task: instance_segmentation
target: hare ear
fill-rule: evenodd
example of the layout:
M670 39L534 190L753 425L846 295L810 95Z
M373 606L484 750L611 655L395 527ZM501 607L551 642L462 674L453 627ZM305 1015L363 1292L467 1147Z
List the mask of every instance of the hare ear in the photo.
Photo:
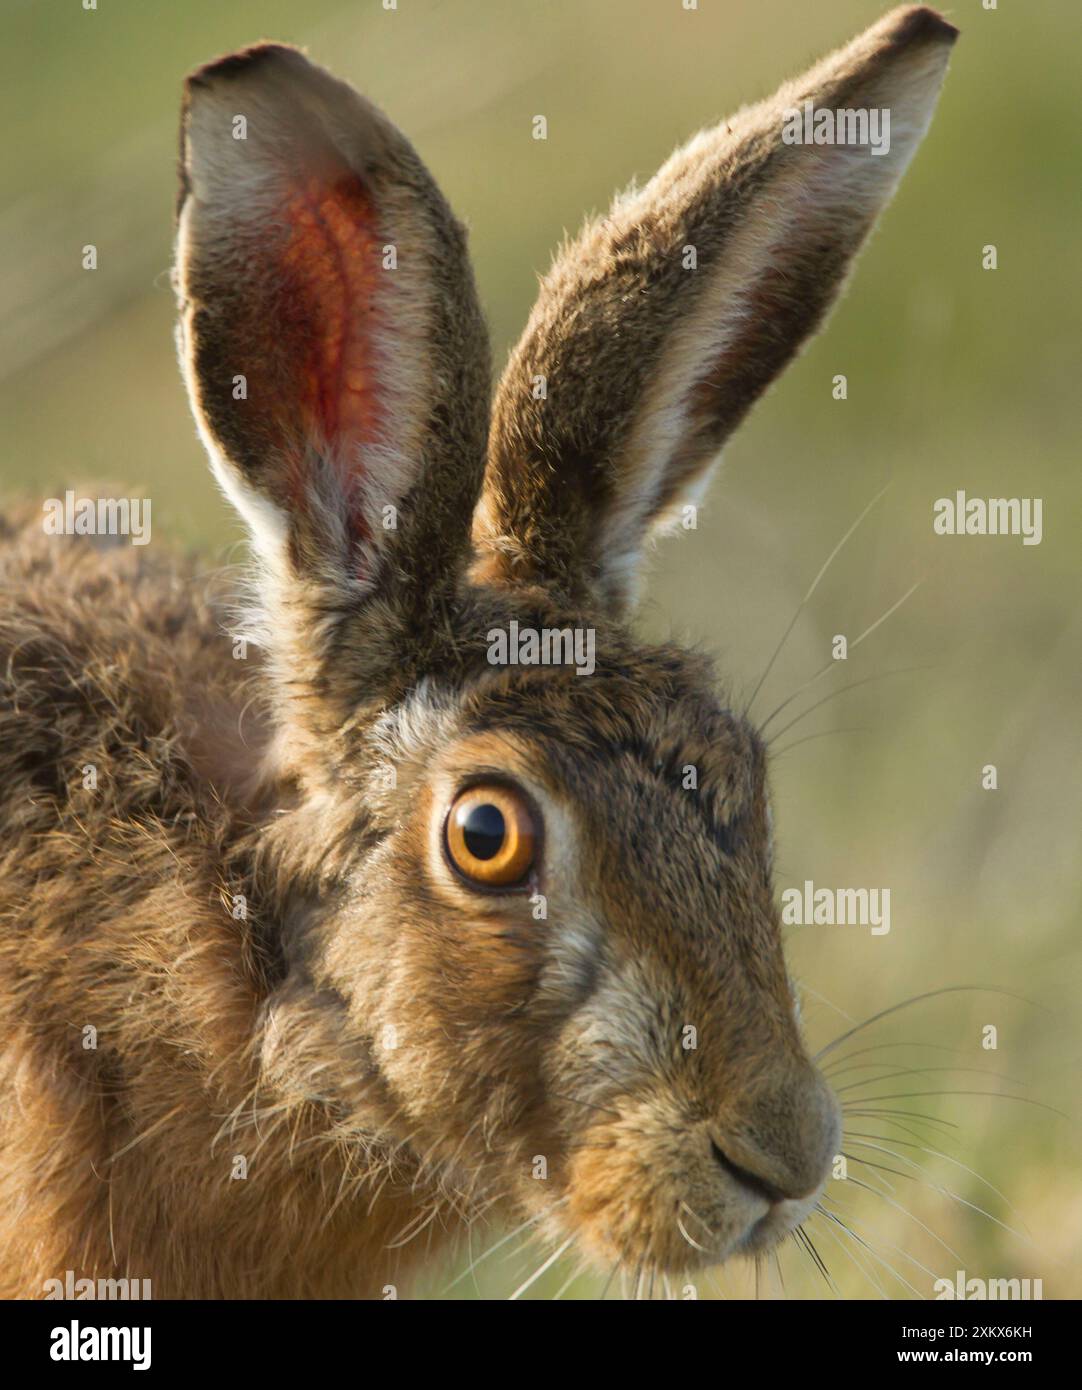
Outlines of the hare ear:
M894 13L764 103L745 109L676 152L644 189L618 199L608 216L591 224L558 256L498 389L482 500L474 521L478 579L540 583L571 593L592 592L620 610L634 598L634 570L649 532L700 486L728 435L821 320L842 284L849 263L894 189L929 123L956 30L926 7L907 7ZM787 144L787 118L808 104L880 131L878 144Z
M397 617L403 642L421 621L434 591L454 577L468 551L470 519L483 471L489 395L489 351L460 227L410 144L372 105L293 49L267 43L221 59L189 77L182 119L176 282L180 307L179 344L193 409L218 480L249 526L263 570L262 595L275 658L291 673L310 670L315 681L339 625L363 612L374 592L380 595L380 650L397 646L387 627Z

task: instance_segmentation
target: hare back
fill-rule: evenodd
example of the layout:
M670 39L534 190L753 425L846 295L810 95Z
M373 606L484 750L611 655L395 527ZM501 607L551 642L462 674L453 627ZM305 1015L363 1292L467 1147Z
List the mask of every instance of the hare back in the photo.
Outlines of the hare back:
M342 1164L333 1147L315 1143L308 1163L290 1163L286 1147L319 1140L324 1123L312 1109L282 1107L268 1122L256 1158L250 1134L238 1142L230 1117L255 1096L259 1012L278 975L272 953L238 903L250 885L250 843L270 801L255 652L242 659L223 630L224 586L187 563L45 536L19 515L0 518L0 572L5 597L0 617L0 968L0 1083L9 1099L0 1116L0 1295L40 1297L47 1278L152 1276L154 1296L277 1296L367 1292L357 1277L359 1224L346 1202L327 1220L342 1183ZM238 1159L262 1165L264 1182L238 1181ZM378 1212L365 1238L387 1240ZM245 751L231 766L222 753L228 742Z

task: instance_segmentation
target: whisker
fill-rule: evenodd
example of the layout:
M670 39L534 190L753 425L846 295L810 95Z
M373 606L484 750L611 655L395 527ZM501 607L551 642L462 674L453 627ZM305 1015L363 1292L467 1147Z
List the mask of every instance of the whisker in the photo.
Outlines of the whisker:
M902 1048L925 1049L945 1052L960 1056L970 1056L970 1052L961 1048L954 1048L941 1044L935 1044L912 1041L890 1041L869 1045L843 1055L835 1060L832 1068L823 1068L824 1075L835 1075L841 1064L873 1052Z
M508 1301L515 1301L535 1283L566 1251L574 1242L575 1237L573 1235L565 1240L540 1266L535 1272L511 1294Z
M553 1203L542 1212L531 1217L503 1237L483 1253L449 1283L443 1291L445 1295L462 1280L469 1276L478 1266L520 1234L544 1219L559 1207L565 1204L570 1199L566 1197Z
M912 1174L907 1174L899 1170L895 1170L869 1160L842 1151L841 1156L850 1162L858 1163L885 1173L891 1173L899 1177L906 1178L911 1181L916 1181ZM889 1189L894 1192L894 1186L888 1180L884 1179Z
M833 1010L850 1023L854 1022L853 1018L848 1013L805 982L801 982L800 987L801 993L813 996L819 1002Z
M783 1300L787 1300L787 1294L779 1253L775 1250L774 1257L774 1261Z
M432 1206L430 1211L426 1214L422 1212L404 1227L397 1237L387 1242L385 1248L390 1249L396 1249L404 1247L424 1231L438 1215L440 1211L440 1205L437 1201Z
M1009 1234L1037 1248L1032 1239L1025 1233L1015 1230L983 1208L951 1190L929 1179L915 1179L913 1175L901 1174L945 1196L983 1216ZM917 1168L919 1172L927 1174L927 1169L915 1161L876 1144L861 1141L853 1136L847 1136L848 1139L853 1139L856 1147L866 1147L883 1153ZM857 1157L854 1161L872 1166L877 1166Z
M795 740L782 748L772 749L771 758L775 761L802 744L838 734L862 732L862 733L873 732L869 726L852 726L844 728L832 728L804 736Z
M832 659L799 687L770 714L760 727L760 732L764 733L769 724L786 708L805 691L836 668L838 663ZM862 632L851 642L847 644L847 653L851 654L858 646L902 606L922 584L924 580L918 580L878 619Z
M713 1238L717 1235L712 1228L694 1211L686 1201L682 1199L680 1204L707 1232L710 1237Z
M959 992L981 992L996 993L1028 1003L1032 1002L1008 991L991 987L969 986L948 986L920 994L882 1010L864 1020L836 1038L817 1053L813 1059L817 1062L858 1032L895 1013L929 999Z
M855 689L893 676L912 673L933 668L925 664L903 668L894 668L887 671L879 672L847 683L828 693L794 717L766 741L772 749L774 743L815 711L841 695ZM835 731L828 729L827 733Z
M1005 1075L987 1071L986 1069L961 1066L944 1066L921 1068L901 1068L891 1071L880 1077L874 1077L848 1083L844 1087L833 1086L836 1095L855 1089L875 1084L879 1081L888 1080L901 1076L928 1075L939 1072L956 1072L975 1074L1015 1085L1025 1085L1023 1081Z
M904 1206L897 1202L886 1193L861 1179L850 1176L845 1180L856 1186L873 1193L918 1225L934 1240L955 1259L959 1262L959 1267L964 1267L964 1259L923 1222Z
M889 1296L876 1277L874 1271L867 1268L854 1254L835 1232L828 1227L822 1233L830 1236L850 1261L860 1272L877 1290L881 1299L889 1301ZM819 1215L835 1223L854 1240L858 1239L841 1220L818 1205L816 1209L809 1217Z
M830 1288L839 1296L841 1296L822 1259L810 1238L802 1227L796 1227L793 1233L796 1238Z
M929 1097L992 1097L1015 1101L1043 1109L1064 1119L1070 1118L1066 1113L1036 1099L1011 1093L975 1090L942 1090L940 1091L917 1091L905 1093L890 1093L857 1098L862 1102L866 1099L873 1102L884 1100Z
M622 1255L617 1258L614 1264L600 1295L599 1301L604 1301L616 1275L620 1268L624 1257Z
M893 1245L887 1247L930 1277L933 1282L942 1277L908 1252L899 1246ZM913 1286L908 1284L898 1272L888 1265L895 1277L908 1286L918 1297L923 1299L925 1296L920 1294ZM858 1238L855 1228L851 1233ZM848 1209L846 1209L847 1214L848 1216ZM841 1219L836 1217L834 1219ZM824 1212L823 1214L829 1214Z
M972 1055L970 1050L928 1044L906 1043L885 1043L877 1046L857 1050L850 1053L844 1053L829 1066L822 1069L824 1076L832 1079L848 1072L879 1067L885 1069L895 1065L894 1060L872 1060L861 1062L853 1060L863 1055L882 1049L904 1047L929 1048L952 1055L968 1057Z
M1002 1201L1018 1217L1024 1228L1021 1213L1016 1210L1003 1192L977 1171L969 1167L956 1158L918 1142L914 1143L889 1136L889 1142L904 1147L915 1148L931 1156L941 1159L958 1167L978 1181ZM887 1136L862 1132L848 1131L847 1138L859 1139L877 1139L886 1143ZM902 1158L901 1154L895 1157Z
M799 618L835 559L875 505L893 484L889 481L869 501L832 550L818 572L798 605L774 650L755 687L745 709L745 714L749 716L752 707Z
M567 1290L580 1278L587 1272L588 1266L585 1261L582 1261L560 1288L553 1296L552 1301L558 1301Z
M704 1254L709 1256L713 1253L693 1239L687 1231L682 1221L681 1217L677 1213L676 1222L679 1231L687 1243L695 1249Z
M841 1108L844 1115L858 1117L881 1117L888 1122L897 1124L903 1131L920 1138L915 1132L902 1126L895 1117L902 1117L940 1126L949 1129L958 1129L959 1125L954 1122L922 1112L888 1108L859 1108L853 1104L844 1104Z
M820 1206L818 1212L835 1223L849 1234L868 1254L888 1271L892 1277L912 1292L916 1298L922 1301L928 1300L886 1260L881 1253L859 1234L851 1225L844 1222L833 1213Z

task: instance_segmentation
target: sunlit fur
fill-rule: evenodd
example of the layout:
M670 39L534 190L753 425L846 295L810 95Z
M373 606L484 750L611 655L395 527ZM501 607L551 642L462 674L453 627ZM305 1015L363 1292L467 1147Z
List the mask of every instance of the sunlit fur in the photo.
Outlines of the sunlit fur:
M255 646L238 653L226 631L232 584L144 552L57 541L11 519L4 532L0 745L2 808L0 1292L33 1295L62 1274L151 1278L155 1296L373 1296L400 1287L481 1212L532 1228L605 1268L674 1273L770 1246L814 1206L838 1142L838 1107L800 1039L772 889L766 757L756 730L730 710L704 657L640 642L628 627L634 564L648 533L706 472L725 436L819 320L929 118L954 30L920 6L896 12L808 78L833 102L864 96L906 110L890 160L831 163L822 151L781 153L769 137L792 90L709 134L559 258L501 387L486 455L488 352L461 230L410 146L377 111L293 50L262 45L196 73L185 109L178 273L184 364L198 424L225 492L249 522L257 555ZM481 896L450 872L442 852L442 819L461 781L481 775L514 779L539 808L544 842L527 892ZM363 245L401 244L395 289L348 266L320 284L316 315L275 280L294 259L295 200L278 189L282 172L330 180L312 196L372 217ZM525 626L595 629L597 669L490 666L487 633L514 620ZM314 341L336 292L357 311L356 342ZM241 165L224 115L238 108L272 123ZM760 235L774 209L784 215L791 276L779 275ZM701 240L697 281L669 279L666 266L690 228ZM522 372L538 361L553 374L544 412L527 403ZM251 377L247 403L230 404L238 361ZM373 354L402 375L362 375ZM399 508L396 528L378 529L384 503Z

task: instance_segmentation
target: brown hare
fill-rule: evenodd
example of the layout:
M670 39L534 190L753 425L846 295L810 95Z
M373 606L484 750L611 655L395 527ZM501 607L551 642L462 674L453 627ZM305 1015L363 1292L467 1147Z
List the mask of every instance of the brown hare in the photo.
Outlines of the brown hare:
M251 601L236 615L220 582L138 547L108 550L5 522L2 734L2 1143L0 1217L4 1293L37 1297L57 1277L150 1279L154 1297L389 1296L483 1213L608 1268L675 1274L773 1245L815 1208L839 1142L838 1106L803 1046L773 898L766 755L755 730L720 699L705 659L632 634L638 560L653 534L696 497L729 434L819 323L928 126L956 31L928 7L902 7L766 101L697 136L560 252L491 403L489 351L461 228L408 141L363 98L289 47L263 44L215 61L189 78L183 112L176 270L180 353L198 428L220 486L249 527L256 564ZM889 141L790 142L787 112L889 112Z

